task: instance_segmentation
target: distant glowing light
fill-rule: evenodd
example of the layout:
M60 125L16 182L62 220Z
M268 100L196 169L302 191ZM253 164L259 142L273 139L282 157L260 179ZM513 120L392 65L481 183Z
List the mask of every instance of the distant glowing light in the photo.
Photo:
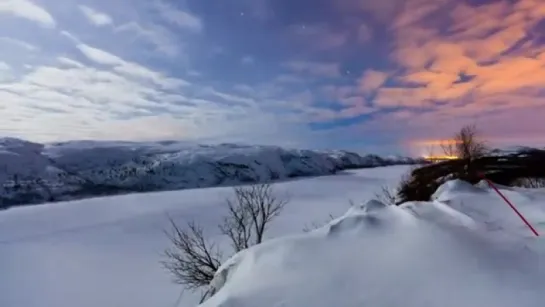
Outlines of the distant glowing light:
M458 156L446 155L425 155L422 157L426 160L432 161L443 160L455 160L460 158Z

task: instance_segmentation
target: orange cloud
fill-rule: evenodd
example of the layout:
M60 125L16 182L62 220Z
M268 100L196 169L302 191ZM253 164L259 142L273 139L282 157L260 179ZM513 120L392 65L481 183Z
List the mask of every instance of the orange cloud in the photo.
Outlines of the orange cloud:
M501 108L528 106L531 99L525 98L516 105L503 99L497 99L501 95L505 96L523 90L527 91L545 86L545 49L527 39L529 33L545 15L545 1L531 0L521 0L514 4L504 1L478 6L471 6L461 1L447 0L436 1L424 0L408 0L404 6L412 9L398 15L394 23L395 46L391 58L405 70L394 79L402 82L402 86L378 89L374 104L380 107L403 107L412 108L433 107L436 101L449 103L441 106L442 111L461 116L481 114L494 106ZM442 34L426 17L441 13L447 9L451 9L448 31ZM470 76L470 79L460 79L461 75ZM463 104L461 99L468 99Z

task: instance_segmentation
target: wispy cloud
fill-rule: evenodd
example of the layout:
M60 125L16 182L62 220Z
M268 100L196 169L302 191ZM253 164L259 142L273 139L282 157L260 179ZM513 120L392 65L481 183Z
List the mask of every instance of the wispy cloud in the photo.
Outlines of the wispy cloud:
M251 56L245 56L241 59L241 63L244 64L248 65L256 63L255 62L255 58Z
M100 12L90 7L83 5L79 5L79 8L81 12L82 12L89 22L96 26L104 26L108 25L113 24L113 20L109 15L102 12Z
M56 26L56 22L52 15L47 11L33 2L28 0L2 0L0 3L0 14L9 14L13 16L30 20L37 23L42 26L52 28Z
M40 48L27 42L9 37L0 37L0 42L7 44L9 44L25 49L29 51L35 51Z
M79 62L69 58L65 57L58 57L57 60L62 64L66 65L70 67L83 68L84 66L83 64Z
M103 50L84 44L78 44L76 47L90 60L98 64L113 66L115 71L126 76L134 78L138 78L154 82L155 84L167 89L174 89L181 86L185 86L189 84L187 81L181 79L164 77L161 73L154 71L136 63L124 60L117 56Z
M370 93L381 87L388 78L388 73L370 69L365 71L361 78L359 79L358 84L360 89L364 93Z
M174 56L179 54L180 48L170 32L166 30L162 27L157 25L149 26L145 27L135 22L130 22L125 24L121 25L114 30L117 32L127 32L135 34L137 37L142 39L150 43L160 52L170 56Z
M203 24L200 18L186 11L182 10L178 8L173 4L162 0L153 0L153 5L162 18L169 23L181 28L199 32L203 29Z
M283 64L284 66L294 72L320 77L336 77L340 75L340 68L338 63L325 63L321 62L299 61L291 61Z

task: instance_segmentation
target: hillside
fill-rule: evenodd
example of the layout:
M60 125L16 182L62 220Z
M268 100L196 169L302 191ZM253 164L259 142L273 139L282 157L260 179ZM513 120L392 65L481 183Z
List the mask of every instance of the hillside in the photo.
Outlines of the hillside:
M288 149L272 146L252 146L231 144L205 145L176 141L150 142L112 142L78 141L48 144L40 144L12 138L0 139L0 183L2 187L0 208L10 206L124 193L198 188L260 182L307 176L316 176L333 174L341 170L401 164L407 164L419 162L411 158L392 156L383 158L375 155L361 155L346 151L323 151Z

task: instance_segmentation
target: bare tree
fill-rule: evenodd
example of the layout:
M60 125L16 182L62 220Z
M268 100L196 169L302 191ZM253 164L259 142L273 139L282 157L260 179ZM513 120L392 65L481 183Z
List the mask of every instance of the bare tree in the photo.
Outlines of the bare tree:
M463 161L463 167L457 171L457 176L460 178L464 178L468 179L477 175L473 167L473 161L484 156L488 152L488 148L484 140L482 140L475 125L468 125L463 127L459 132L455 134L453 140L441 146L446 156L455 157Z
M219 228L222 234L227 236L235 252L245 249L253 245L261 243L268 225L274 217L278 216L288 201L287 197L278 197L269 184L257 184L259 185L246 186L234 188L235 199L227 199L228 212ZM189 290L196 290L209 285L221 264L223 256L216 244L205 239L203 229L193 222L189 223L187 229L182 229L169 217L172 230L166 233L173 246L165 251L166 260L161 263L174 277L174 282L182 285ZM204 291L200 301L205 299L209 293Z
M172 229L171 232L164 231L174 247L165 250L166 261L162 261L163 266L174 276L174 282L182 285L189 290L195 290L210 283L215 273L221 264L222 255L216 245L207 241L204 235L203 229L193 222L189 222L186 230L180 229L173 220L169 217Z
M469 125L462 127L462 129L454 135L453 140L447 143L441 145L443 151L445 155L450 156L454 156L460 159L469 160L473 160L483 156L487 153L488 149L484 140L482 140L476 126L474 125Z
M274 217L278 216L288 201L288 197L277 197L270 184L259 184L246 187L239 187L235 188L235 200L227 200L229 213L224 219L223 224L219 226L222 233L229 237L233 248L237 252L253 245L261 243L265 232L269 223Z

